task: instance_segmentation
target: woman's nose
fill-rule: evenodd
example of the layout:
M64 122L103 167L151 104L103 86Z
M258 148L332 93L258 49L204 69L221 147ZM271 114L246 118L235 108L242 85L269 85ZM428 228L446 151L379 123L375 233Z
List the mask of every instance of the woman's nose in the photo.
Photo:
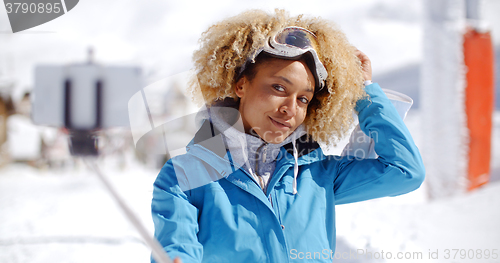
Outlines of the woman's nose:
M292 98L286 98L281 105L279 109L280 112L287 115L287 116L292 117L296 115L297 106L296 99Z

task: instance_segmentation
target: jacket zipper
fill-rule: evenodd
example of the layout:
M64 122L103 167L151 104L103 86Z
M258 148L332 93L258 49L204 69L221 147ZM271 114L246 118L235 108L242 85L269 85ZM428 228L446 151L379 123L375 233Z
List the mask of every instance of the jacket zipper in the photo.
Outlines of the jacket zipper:
M285 243L285 250L287 262L289 262L289 253L288 255L289 250L288 249L287 238L285 234L285 227L282 221L277 195L277 191L273 191L274 197L274 198L276 201L276 212L278 216L278 220L280 225ZM270 194L271 203L273 198L271 198L273 196L271 195ZM274 209L274 206L273 207Z

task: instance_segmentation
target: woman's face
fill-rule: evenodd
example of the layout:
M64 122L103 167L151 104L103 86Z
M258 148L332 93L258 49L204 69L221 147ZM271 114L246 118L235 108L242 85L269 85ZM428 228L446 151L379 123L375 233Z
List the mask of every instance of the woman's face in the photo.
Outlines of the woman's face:
M240 100L239 110L242 117L244 128L248 134L252 128L264 141L270 143L280 143L298 127L305 120L308 105L313 98L315 82L314 76L303 61L298 61L279 59L269 59L256 66L256 72L255 77L250 81L245 75L236 83L236 93Z

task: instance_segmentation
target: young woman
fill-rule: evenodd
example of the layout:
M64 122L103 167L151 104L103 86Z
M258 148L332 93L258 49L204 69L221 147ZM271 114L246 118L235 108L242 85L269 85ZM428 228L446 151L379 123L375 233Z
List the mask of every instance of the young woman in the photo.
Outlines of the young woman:
M171 257L183 262L290 262L307 260L313 262L331 262L335 249L335 205L407 193L421 186L425 173L420 154L397 111L377 84L371 84L371 67L369 58L347 42L346 38L331 22L318 18L290 17L284 11L278 10L272 15L255 9L225 20L209 28L202 36L200 49L193 54L197 75L192 87L198 87L208 110L199 112L203 124L187 148L187 153L170 159L161 170L154 185L152 208L156 237ZM351 126L353 110L357 112L361 129L374 140L377 159L361 159L350 156L325 156L318 143L331 144L345 136Z

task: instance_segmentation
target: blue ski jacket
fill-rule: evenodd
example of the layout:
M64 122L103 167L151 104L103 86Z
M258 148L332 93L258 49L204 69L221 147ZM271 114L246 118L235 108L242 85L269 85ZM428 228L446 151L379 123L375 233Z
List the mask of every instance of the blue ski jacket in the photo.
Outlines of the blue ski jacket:
M356 109L362 131L374 139L378 159L361 159L350 156L324 155L317 143L306 137L281 147L275 170L269 182L266 193L245 169L236 169L224 144L224 137L207 120L202 126L188 146L186 153L170 159L161 170L154 184L152 212L155 229L155 236L171 258L180 257L184 263L199 262L261 262L275 263L294 262L331 262L334 254L336 241L335 216L335 205L343 204L387 196L394 196L410 192L418 188L424 180L425 171L420 154L407 128L394 107L377 83L364 87L369 97L357 102Z

